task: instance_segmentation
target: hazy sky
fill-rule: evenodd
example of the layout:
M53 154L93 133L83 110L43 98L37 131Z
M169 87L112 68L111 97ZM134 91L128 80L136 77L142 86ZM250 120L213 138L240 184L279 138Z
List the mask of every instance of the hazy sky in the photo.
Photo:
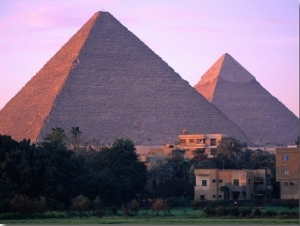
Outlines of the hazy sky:
M0 0L0 109L19 91L96 11L108 11L155 52L186 80L193 86L199 81L201 77L220 56L227 52L249 71L261 85L299 117L299 0L153 0L48 0Z

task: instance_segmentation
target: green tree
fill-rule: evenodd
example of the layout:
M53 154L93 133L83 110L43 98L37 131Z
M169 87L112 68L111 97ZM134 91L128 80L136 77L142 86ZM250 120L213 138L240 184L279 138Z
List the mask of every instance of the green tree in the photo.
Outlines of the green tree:
M273 178L274 176L275 178L275 173L276 169L275 164L276 166L275 159L275 154L267 152L268 151L263 151L259 149L258 149L254 151L252 151L250 158L249 165L249 169L261 169L266 168L271 170Z
M299 147L299 135L297 139L295 142L296 146Z
M244 153L243 152L247 146L247 144L245 143L240 142L240 141L233 137L223 137L217 148L217 155L218 157L211 160L212 161L214 161L218 169L241 169L242 167L242 162L244 157Z
M145 165L140 162L133 142L128 139L116 139L111 147L104 147L99 152L89 153L86 156L87 162L95 177L90 178L88 188L89 186L88 192L93 200L98 195L106 206L119 206L122 204L126 204L134 198L137 198L139 194L143 192L146 181L147 173Z
M195 150L194 150L193 154L193 158L191 159L191 163L194 164L201 163L199 162L203 161L207 159L207 154L205 154L205 149L203 148L199 148Z
M80 147L79 146L81 139L80 140L82 132L80 130L78 126L76 127L72 127L70 131L71 136L70 140L71 144L71 148L72 150L76 150Z
M32 180L31 174L32 170L28 163L28 159L30 159L32 155L31 151L35 149L35 145L31 145L29 140L24 140L20 142L15 141L9 136L0 136L0 196L0 200L8 199L12 198L16 194L20 194L25 192L29 190L30 184Z
M20 142L13 141L11 138L0 136L0 151L2 158L0 160L0 196L1 200L7 199L11 199L17 194L24 195L32 199L36 199L42 196L46 198L49 204L54 203L59 203L63 206L67 207L70 203L70 199L80 194L84 191L84 181L91 175L88 169L85 165L82 158L75 156L73 152L67 150L63 145L58 145L54 139L54 144L49 141L42 143L45 145L36 146L32 144L27 139ZM53 208L57 208L57 205L52 205Z
M195 165L195 168L198 169L213 169L217 167L216 163L214 161L207 159L205 160L204 160Z
M168 158L163 160L158 164L149 169L148 173L147 190L151 195L151 198L157 198L180 197L185 196L189 197L193 197L194 181L194 177L193 172L191 169L192 165L191 162L180 157L174 157Z
M66 144L66 138L65 132L62 128L58 127L54 127L51 129L51 133L47 134L43 139L42 145L45 146L50 144L52 147L56 147L61 148L61 147L65 148Z
M239 152L243 150L243 149L247 147L247 144L240 141L233 137L223 137L220 142L218 146L217 147L217 154L225 153L227 154Z

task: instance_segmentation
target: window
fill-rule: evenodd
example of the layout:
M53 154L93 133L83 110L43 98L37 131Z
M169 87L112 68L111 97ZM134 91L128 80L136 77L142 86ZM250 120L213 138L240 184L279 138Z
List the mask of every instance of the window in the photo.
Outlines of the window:
M217 150L218 149L214 148L209 149L211 150L211 155L217 155Z
M205 139L198 139L198 143L201 144L205 144Z
M251 182L251 179L248 179L248 183L250 186Z
M216 198L216 195L213 195L213 198Z
M180 139L180 143L186 143L186 139Z
M211 141L210 142L211 146L216 146L216 139L214 138L209 140Z
M222 198L222 195L218 195L218 198Z
M239 186L239 179L233 179L233 183L235 186Z
M214 179L213 178L212 183L216 183L216 180Z
M290 186L289 185L289 183L287 182L283 182L283 186L286 187Z
M289 161L290 157L289 155L283 155L283 161Z
M289 169L285 168L283 170L284 175L285 174L289 174Z
M205 195L200 195L200 200L205 200Z
M194 143L194 139L189 139L189 143Z
M222 183L223 182L222 179L219 179L219 183Z
M202 180L202 186L207 186L207 180Z

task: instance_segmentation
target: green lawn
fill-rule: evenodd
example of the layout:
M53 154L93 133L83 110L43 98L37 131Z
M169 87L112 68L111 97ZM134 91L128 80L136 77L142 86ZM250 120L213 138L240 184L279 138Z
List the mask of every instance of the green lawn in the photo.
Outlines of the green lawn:
M190 208L185 208L186 212L182 209L171 210L171 215L164 216L161 211L157 217L156 213L149 210L145 211L141 210L137 216L129 216L127 217L123 216L121 212L114 216L105 215L103 218L97 218L93 216L87 216L80 218L67 212L49 212L42 217L34 216L34 215L27 219L4 219L0 220L1 224L11 224L15 223L20 224L24 223L25 224L143 224L141 225L149 224L170 224L174 225L187 224L232 224L236 225L253 224L276 224L280 225L289 224L299 224L299 218L290 218L286 216L263 217L255 218L248 218L220 217L216 216L212 217L205 217L200 210L194 210ZM269 210L280 211L285 211L289 209L285 208L266 207L263 211Z
M132 217L124 218L126 217L104 217L100 219L91 217L87 218L72 218L50 219L34 219L12 220L7 220L1 221L1 223L8 224L16 223L21 224L19 223L41 224L101 224L160 224L196 224L234 224L238 225L245 224L277 224L281 225L286 224L295 224L299 223L299 219L290 219L264 218L244 219L214 218L190 218L182 217L178 218L170 217L152 217L148 218Z

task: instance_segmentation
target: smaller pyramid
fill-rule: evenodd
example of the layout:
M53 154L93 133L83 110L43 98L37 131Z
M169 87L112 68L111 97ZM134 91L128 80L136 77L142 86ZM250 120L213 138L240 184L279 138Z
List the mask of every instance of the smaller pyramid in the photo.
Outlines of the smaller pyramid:
M251 141L253 145L286 145L293 144L299 133L299 119L285 106L276 98L273 96L257 82L254 76L250 73L231 56L226 53L220 57L212 67L202 76L200 81L195 85L195 89L224 113L227 117L233 121L244 131Z

